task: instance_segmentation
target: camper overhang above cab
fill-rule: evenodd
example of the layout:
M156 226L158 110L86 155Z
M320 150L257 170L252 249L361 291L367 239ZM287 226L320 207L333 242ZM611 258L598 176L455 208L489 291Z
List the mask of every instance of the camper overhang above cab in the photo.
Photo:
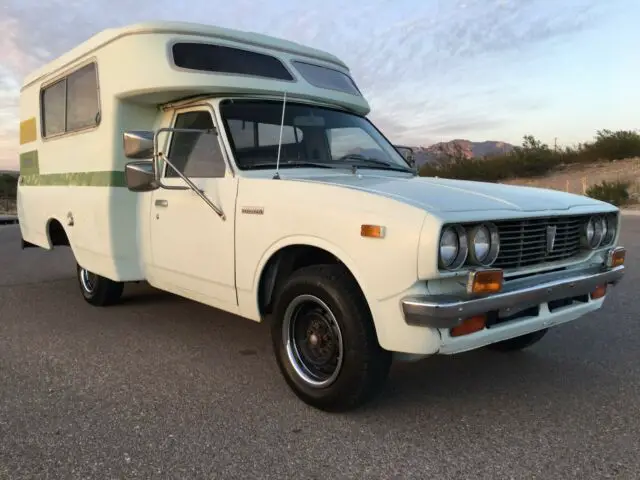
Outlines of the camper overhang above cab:
M99 70L101 97L118 99L141 104L158 105L197 95L273 95L281 97L286 92L289 98L322 102L344 108L361 115L368 115L370 107L353 80L347 66L338 58L325 52L269 36L205 25L179 22L154 22L103 31L27 77L23 89L37 83L48 83L76 68L79 63L95 60Z

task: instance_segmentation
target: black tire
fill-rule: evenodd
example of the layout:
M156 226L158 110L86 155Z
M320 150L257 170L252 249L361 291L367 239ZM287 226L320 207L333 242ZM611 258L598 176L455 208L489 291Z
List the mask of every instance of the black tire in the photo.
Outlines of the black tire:
M80 289L84 299L90 304L96 306L108 306L116 303L120 300L124 287L124 282L116 282L89 271L77 264L77 276Z
M341 265L318 265L303 268L294 272L279 291L275 303L271 332L274 351L278 366L288 385L301 400L312 407L329 412L343 412L357 408L372 399L382 388L388 375L392 357L390 352L382 349L378 343L370 311L357 283L348 270ZM326 385L313 385L297 372L304 371L304 362L300 360L306 350L335 350L341 340L343 356L333 374L334 379L317 377L316 381L324 380ZM292 339L290 335L298 321L311 323L306 330L308 341ZM299 310L308 315L296 314L295 319L286 312L289 307L295 308L297 302ZM290 339L291 346L297 345L297 349L288 347L285 338ZM293 322L291 328L287 328L289 318ZM329 329L326 324L333 324L334 328Z
M503 341L488 345L486 348L490 350L502 352L507 352L518 351L527 348L540 341L545 336L549 329L542 329L534 332Z

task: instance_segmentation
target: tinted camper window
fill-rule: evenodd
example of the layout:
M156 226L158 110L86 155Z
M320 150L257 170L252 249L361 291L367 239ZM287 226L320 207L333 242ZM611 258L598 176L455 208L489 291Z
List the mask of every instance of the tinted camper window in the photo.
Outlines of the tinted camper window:
M248 75L280 80L293 81L293 77L279 59L265 54L224 46L200 43L181 43L173 44L172 51L174 64L178 67L193 70L231 74Z

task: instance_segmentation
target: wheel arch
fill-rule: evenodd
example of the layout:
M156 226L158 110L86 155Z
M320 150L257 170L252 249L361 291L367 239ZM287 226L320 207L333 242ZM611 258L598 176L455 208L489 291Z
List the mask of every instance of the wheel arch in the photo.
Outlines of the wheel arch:
M67 233L64 227L60 221L54 217L50 217L47 221L45 230L49 249L53 249L55 246L67 246L71 247L69 238Z
M317 264L342 264L353 277L370 308L369 299L367 295L367 285L354 262L345 252L335 245L317 238L289 237L274 244L265 252L257 268L254 283L255 298L257 309L261 316L270 313L272 308L274 295L282 281L294 271L305 266Z

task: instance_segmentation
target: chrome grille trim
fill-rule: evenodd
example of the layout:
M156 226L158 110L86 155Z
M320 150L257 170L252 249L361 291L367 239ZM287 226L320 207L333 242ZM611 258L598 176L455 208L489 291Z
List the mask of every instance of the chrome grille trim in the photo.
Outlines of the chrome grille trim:
M500 252L493 267L508 270L526 267L533 267L542 264L567 260L579 255L583 250L581 246L581 239L582 227L587 222L591 215L576 215L572 216L560 216L532 218L492 222L497 226L500 237ZM547 230L549 226L556 227L555 242L551 251L547 253Z

